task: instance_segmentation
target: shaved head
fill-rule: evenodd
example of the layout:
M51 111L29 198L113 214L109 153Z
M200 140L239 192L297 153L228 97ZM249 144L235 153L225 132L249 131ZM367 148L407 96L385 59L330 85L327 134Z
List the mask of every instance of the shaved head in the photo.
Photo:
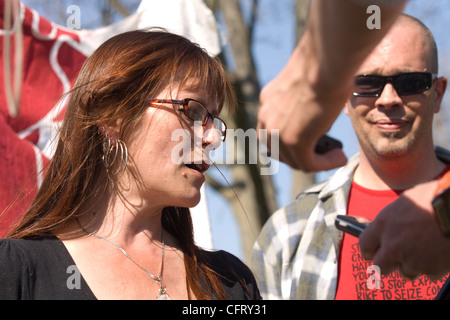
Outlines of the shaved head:
M438 54L437 45L435 39L433 35L426 25L416 18L406 14L402 14L398 18L393 27L401 26L405 27L409 25L409 26L417 28L421 30L423 34L425 42L427 43L429 50L428 49L430 69L429 72L438 74Z

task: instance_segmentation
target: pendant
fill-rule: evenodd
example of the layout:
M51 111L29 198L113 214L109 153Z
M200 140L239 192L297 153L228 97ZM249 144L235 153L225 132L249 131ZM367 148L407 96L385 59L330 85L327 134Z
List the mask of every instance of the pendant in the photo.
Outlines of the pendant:
M161 279L158 283L159 283L160 287L159 291L159 295L157 296L156 300L171 300L167 293L166 294L166 289L162 283Z
M165 293L161 294L160 293L156 299L157 300L171 300L169 296Z

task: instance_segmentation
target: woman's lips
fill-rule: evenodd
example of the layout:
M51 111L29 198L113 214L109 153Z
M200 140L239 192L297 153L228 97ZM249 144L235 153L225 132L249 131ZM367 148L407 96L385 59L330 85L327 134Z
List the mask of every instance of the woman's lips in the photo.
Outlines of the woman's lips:
M207 171L210 165L204 162L203 162L199 164L192 163L194 164L185 164L185 165L193 175L193 176L198 178L202 184L205 182L206 178L204 174L205 171Z
M190 164L186 164L187 167L193 170L200 172L202 174L209 169L210 165L203 161L202 163L197 163L199 164L194 163Z

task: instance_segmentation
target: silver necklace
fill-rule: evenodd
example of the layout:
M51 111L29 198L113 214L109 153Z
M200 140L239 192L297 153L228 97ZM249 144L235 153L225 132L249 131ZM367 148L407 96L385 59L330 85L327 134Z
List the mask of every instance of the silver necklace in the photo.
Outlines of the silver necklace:
M163 283L162 275L164 259L165 247L163 233L161 238L162 250L162 255L160 272L158 276L154 275L135 261L120 245L110 240L93 233L87 231L83 228L86 233L91 236L102 240L117 247L121 252L123 254L131 261L137 266L141 269L155 281L159 284L159 293L156 299L159 300L171 300L166 291L166 288Z

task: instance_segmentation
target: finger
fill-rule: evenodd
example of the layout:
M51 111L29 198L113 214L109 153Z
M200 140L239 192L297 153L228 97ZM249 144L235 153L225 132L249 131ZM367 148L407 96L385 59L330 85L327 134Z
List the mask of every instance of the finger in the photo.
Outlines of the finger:
M331 170L342 166L346 164L348 159L341 149L335 149L322 155L317 154L312 151L296 148L289 148L281 144L279 151L279 160L288 165L292 168L306 172L315 172Z
M410 275L408 275L400 270L399 275L400 273L400 276L406 280L411 281L415 280L420 277L420 274Z
M375 255L380 247L381 242L380 235L381 234L378 229L379 228L376 220L369 224L359 237L359 244L361 252L363 256L366 260L373 260Z
M421 275L420 273L409 268L405 265L401 265L400 264L399 269L400 276L407 280L412 280L410 281L417 279Z
M372 222L372 221L364 217L355 217L357 221L361 223L368 224Z
M305 170L306 171L324 171L334 169L345 165L348 159L344 153L341 149L334 149L322 155L315 153L313 155L313 160Z
M374 265L378 266L380 269L382 274L385 275L389 274L398 268L398 262L395 258L390 256L384 252L382 246L380 249L376 251L373 257L373 259L368 260L372 260Z

